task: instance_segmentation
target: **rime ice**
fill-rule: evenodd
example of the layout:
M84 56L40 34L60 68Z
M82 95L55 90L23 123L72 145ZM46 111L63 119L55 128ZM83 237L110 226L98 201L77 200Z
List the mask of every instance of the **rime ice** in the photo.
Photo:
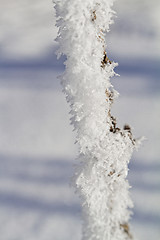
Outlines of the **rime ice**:
M83 214L83 240L127 240L132 239L128 223L130 216L130 212L129 208L133 207L129 194L129 185L126 179L128 172L128 164L137 142L132 136L131 128L126 124L123 130L117 127L116 120L111 114L111 106L118 94L111 85L110 78L115 75L114 68L117 64L110 61L107 55L105 39L105 33L109 31L109 26L113 22L112 18L115 12L111 9L114 0L88 0L84 1L76 0L54 0L57 16L57 25L59 29L57 40L59 44L58 57L62 54L66 55L67 59L65 63L66 69L64 73L61 77L61 81L66 98L70 105L72 118L71 121L77 134L76 141L79 147L78 165L75 174L75 185L81 198Z

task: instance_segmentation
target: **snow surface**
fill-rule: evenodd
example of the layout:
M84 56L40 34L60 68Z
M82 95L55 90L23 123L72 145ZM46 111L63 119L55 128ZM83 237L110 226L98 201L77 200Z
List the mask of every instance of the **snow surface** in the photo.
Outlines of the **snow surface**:
M0 80L0 176L0 232L2 240L72 240L80 240L81 234L80 206L79 201L69 186L70 177L73 173L72 165L76 154L76 149L74 143L74 134L69 124L68 108L56 77L62 70L62 63L55 63L55 56L51 57L52 53L48 54L51 42L48 47L41 34L40 40L41 46L37 47L37 38L32 37L33 48L28 47L28 43L23 42L18 46L18 41L12 41L12 35L8 35L1 43L1 47L9 45L11 50L7 46L1 55ZM160 240L160 157L160 129L159 125L160 111L160 73L159 69L160 59L159 51L155 44L158 40L157 35L148 40L148 35L138 33L136 38L142 41L134 41L126 29L121 38L114 37L113 42L109 44L110 52L114 60L119 62L119 66L116 71L122 75L114 80L114 84L120 93L120 97L114 107L114 114L118 116L119 123L129 122L134 128L136 136L146 135L147 139L140 151L133 156L129 174L132 194L135 204L135 214L132 222L133 228L139 240ZM28 55L35 57L34 47L39 54L41 48L47 55L41 55L41 59L28 59ZM48 10L52 9L52 2L46 2L38 8L43 12L44 4ZM24 37L26 32L16 29L14 33ZM32 4L27 0L25 10L29 12ZM1 36L10 31L5 24ZM152 1L152 7L158 8L158 1ZM129 47L127 43L127 39L132 39L133 44ZM20 6L20 1L13 1L17 3L16 12ZM24 14L18 22L23 25ZM158 32L158 21L155 21L156 32ZM9 2L0 0L1 6ZM32 23L34 20L33 16L27 17ZM136 13L141 13L138 3ZM40 25L45 21L41 21L38 30L42 34ZM14 47L20 52L17 57ZM128 56L128 49L134 54ZM15 12L10 8L10 16ZM34 1L35 5L43 1ZM5 13L4 8L1 7L1 12ZM118 53L111 51L116 48ZM133 21L129 26L135 26ZM19 61L12 61L16 57ZM151 14L156 13L151 10Z

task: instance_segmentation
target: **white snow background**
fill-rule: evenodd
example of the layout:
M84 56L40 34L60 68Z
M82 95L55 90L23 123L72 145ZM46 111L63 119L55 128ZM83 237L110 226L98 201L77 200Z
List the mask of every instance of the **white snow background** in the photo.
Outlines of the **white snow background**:
M78 199L75 195L73 189L68 186L73 172L73 165L76 154L76 147L74 143L74 134L69 122L68 108L57 77L64 70L63 59L57 60L54 54L56 47L54 40L56 36L55 19L52 1L33 0L11 1L0 0L0 240L81 240L81 232L80 207ZM115 8L117 12L117 17L107 37L109 58L120 63L116 70L121 76L113 79L113 84L120 93L120 97L115 104L113 110L121 127L124 123L128 123L134 128L135 137L144 135L147 139L139 151L134 156L130 164L129 180L132 187L131 191L135 206L132 222L133 230L139 240L160 240L160 109L160 19L159 15L160 7L160 2L156 0L151 1L147 0L123 0L115 2Z

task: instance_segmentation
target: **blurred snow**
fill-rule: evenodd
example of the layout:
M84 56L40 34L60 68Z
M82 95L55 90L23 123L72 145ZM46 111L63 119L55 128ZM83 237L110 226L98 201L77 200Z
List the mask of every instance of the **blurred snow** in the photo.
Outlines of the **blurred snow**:
M81 234L80 206L79 201L73 190L69 187L70 177L73 173L73 165L76 154L76 147L74 143L74 133L69 123L69 111L57 77L63 70L62 60L56 61L54 53L55 47L54 39L57 31L54 26L55 20L52 1L8 0L9 1L0 0L1 5L0 12L1 27L0 32L0 152L0 234L2 240L71 240L69 239L80 240ZM160 4L158 0L151 1L147 0L122 0L115 3L118 15L107 38L110 58L120 62L116 72L120 73L121 77L113 79L113 84L121 94L113 109L120 126L127 122L132 126L136 137L144 135L147 139L142 147L134 156L130 165L129 179L132 186L131 192L135 205L132 223L135 234L140 240L160 240L160 147L160 129L159 125L160 113L160 53L159 48L160 30L160 19L159 14Z
M119 56L131 59L134 58L159 58L160 54L160 47L159 43L160 39L160 18L159 14L160 6L160 0L154 0L153 1L147 0L129 0L131 1L125 0L115 1L114 9L116 10L117 16L115 20L115 24L112 25L110 33L107 37L107 41L110 51L110 55L115 54L114 60Z
M37 0L32 1L30 0L16 0L14 1L10 0L6 1L4 0L0 0L1 9L0 10L0 21L1 25L0 34L0 51L2 56L8 59L16 59L34 57L38 57L43 54L47 51L53 51L53 44L55 44L54 40L56 36L57 32L55 25L55 12L54 12L52 0L47 1Z
M2 76L0 80L1 87L0 92L0 133L1 137L0 142L0 152L5 155L8 154L27 156L33 156L62 157L73 158L75 150L73 145L74 139L72 136L72 129L69 125L69 116L66 117L66 112L69 112L64 96L58 92L62 91L56 78L60 74L59 72L50 70L46 71L39 69L38 72L34 70L19 70L18 72L13 70L6 73L5 77ZM68 140L68 134L70 137Z

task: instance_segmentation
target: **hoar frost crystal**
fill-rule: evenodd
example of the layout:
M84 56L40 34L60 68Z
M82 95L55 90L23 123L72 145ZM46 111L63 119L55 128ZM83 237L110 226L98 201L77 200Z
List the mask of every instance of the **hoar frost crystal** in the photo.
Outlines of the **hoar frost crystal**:
M130 208L134 207L129 195L129 185L126 179L128 172L128 164L134 148L138 146L140 141L133 138L130 127L126 124L123 129L118 128L116 124L116 120L111 114L111 107L114 100L119 95L114 89L109 79L115 75L114 68L117 64L109 60L106 52L105 33L109 31L109 25L113 22L112 18L115 12L111 9L114 0L54 0L57 18L57 25L59 29L57 40L59 44L58 57L63 54L68 58L65 62L66 69L61 78L62 85L71 109L71 121L77 134L76 139L79 149L78 165L76 170L74 183L82 201L83 221L83 240L128 240L133 238L130 232L128 223L130 216Z

